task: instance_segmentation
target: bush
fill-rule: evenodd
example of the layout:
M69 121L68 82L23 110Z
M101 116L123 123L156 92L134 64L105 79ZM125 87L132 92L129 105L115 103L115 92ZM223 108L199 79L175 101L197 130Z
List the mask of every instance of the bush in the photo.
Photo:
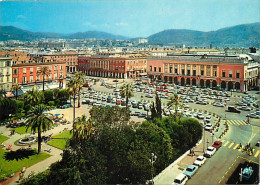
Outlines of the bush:
M29 104L28 104L24 106L24 109L26 113L31 109L31 105Z
M18 109L24 109L24 102L19 100L16 100L17 105Z
M55 102L53 101L49 101L48 104L50 106L54 106L55 104Z
M52 101L53 101L54 94L53 90L46 90L45 89L44 94L45 103Z
M55 100L55 105L58 106L59 106L61 101L58 99Z

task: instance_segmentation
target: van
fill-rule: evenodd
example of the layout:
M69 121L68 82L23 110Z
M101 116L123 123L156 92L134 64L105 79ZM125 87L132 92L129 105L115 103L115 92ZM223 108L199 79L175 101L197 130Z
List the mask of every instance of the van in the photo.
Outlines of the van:
M183 174L179 174L175 179L173 183L171 184L174 185L182 185L186 184L187 180L188 182L188 177L187 176Z

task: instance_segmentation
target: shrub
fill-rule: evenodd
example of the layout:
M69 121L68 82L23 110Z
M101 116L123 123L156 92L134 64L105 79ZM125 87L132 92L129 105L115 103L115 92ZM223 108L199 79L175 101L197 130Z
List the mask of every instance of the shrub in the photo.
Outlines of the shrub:
M31 105L29 104L28 104L24 106L24 109L26 113L31 109Z
M60 102L62 102L58 99L55 100L55 104L56 106L60 105Z
M53 101L49 101L48 104L50 106L54 106L55 104L55 102Z

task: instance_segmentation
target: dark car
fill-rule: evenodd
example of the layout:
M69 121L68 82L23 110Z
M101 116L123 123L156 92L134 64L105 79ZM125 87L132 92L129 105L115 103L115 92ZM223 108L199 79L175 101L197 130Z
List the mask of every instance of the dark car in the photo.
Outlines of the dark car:
M83 87L89 87L89 85L90 84L87 83L83 84Z
M232 106L230 106L229 105L228 110L225 111L230 112L240 113L241 111L236 108Z

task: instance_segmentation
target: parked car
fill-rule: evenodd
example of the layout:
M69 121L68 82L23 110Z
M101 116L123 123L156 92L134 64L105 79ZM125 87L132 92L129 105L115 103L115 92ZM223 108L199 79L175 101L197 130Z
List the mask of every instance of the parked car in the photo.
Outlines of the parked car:
M216 150L216 148L211 146L209 147L208 147L205 153L206 158L207 157L211 157L215 154Z
M212 147L216 148L217 151L222 145L222 142L220 141L215 141L212 146Z
M212 128L212 124L208 123L207 125L206 123L205 130L209 130L209 132Z
M190 179L196 172L198 170L198 166L194 165L189 165L185 171L184 174L185 175Z
M206 157L202 156L198 156L194 162L193 164L199 166L199 167L203 165L201 164L204 164L206 160Z
M211 120L211 117L210 116L206 116L205 120L208 124Z
M197 117L199 118L197 119L204 119L204 117L202 113L198 113Z
M179 174L174 180L175 181L171 184L174 185L182 185L186 184L187 180L188 182L188 177L187 176L183 174Z
M236 108L232 106L230 106L229 105L228 110L225 111L230 112L240 113L241 111Z

